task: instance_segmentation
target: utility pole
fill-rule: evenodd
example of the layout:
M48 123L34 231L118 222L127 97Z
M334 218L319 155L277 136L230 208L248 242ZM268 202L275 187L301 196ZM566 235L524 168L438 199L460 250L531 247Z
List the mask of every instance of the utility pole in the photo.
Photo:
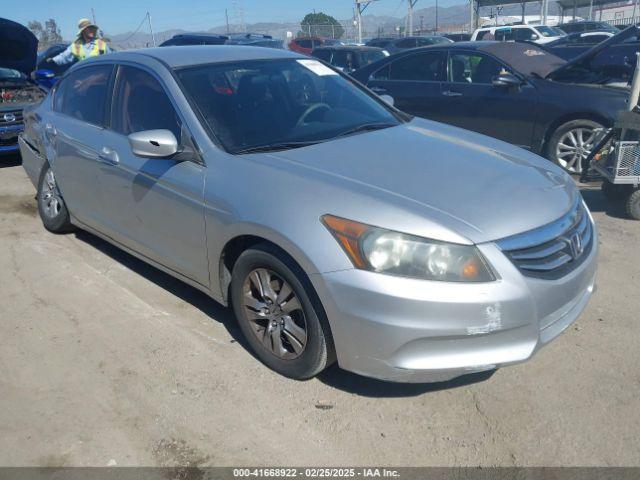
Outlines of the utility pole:
M469 29L469 33L473 33L475 29L475 17L474 4L474 0L469 0L470 2L470 14Z
M435 5L435 31L437 34L438 30L438 0L436 0Z
M152 42L154 47L156 46L156 42L154 34L152 25L151 16L149 12L147 12L147 17L149 24L150 31L152 38Z
M92 6L91 10L93 23L94 25L97 24L95 14L94 8Z
M418 0L408 0L408 34L409 36L413 35L413 13L414 7Z
M371 3L378 0L355 0L355 8L356 20L358 31L358 43L362 43L362 14ZM413 1L415 0L408 0Z
M229 21L228 10L226 9L225 8L226 26L226 33L229 34L230 32Z

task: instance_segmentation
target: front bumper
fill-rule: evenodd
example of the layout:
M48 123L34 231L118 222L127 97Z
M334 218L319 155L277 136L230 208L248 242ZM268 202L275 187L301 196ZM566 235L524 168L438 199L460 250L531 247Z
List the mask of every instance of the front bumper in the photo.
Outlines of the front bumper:
M18 137L20 133L24 130L24 124L17 124L19 125L0 126L0 155L5 154L10 154L18 152L19 149L18 144Z
M464 374L489 370L525 361L569 326L585 308L594 290L598 249L596 231L594 226L594 240L588 256L580 266L559 280L546 280L524 277L494 243L477 246L501 276L497 281L479 284L462 284L425 281L379 274L356 269L313 275L311 279L322 301L331 325L339 365L346 370L374 378L402 382L427 382L446 381Z

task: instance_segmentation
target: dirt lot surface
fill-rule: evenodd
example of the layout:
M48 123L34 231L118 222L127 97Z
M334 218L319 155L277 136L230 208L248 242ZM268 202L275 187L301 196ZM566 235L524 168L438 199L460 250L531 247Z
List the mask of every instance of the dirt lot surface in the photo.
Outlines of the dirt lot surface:
M619 207L606 202L594 186L583 191L600 228L601 251L598 290L583 316L565 333L526 364L500 370L493 375L436 385L397 385L370 380L333 368L317 379L301 383L283 378L266 369L244 348L230 312L202 294L88 234L54 235L45 232L37 215L34 190L17 161L1 160L0 183L0 466L203 465L439 465L582 465L640 466L640 223L625 219Z

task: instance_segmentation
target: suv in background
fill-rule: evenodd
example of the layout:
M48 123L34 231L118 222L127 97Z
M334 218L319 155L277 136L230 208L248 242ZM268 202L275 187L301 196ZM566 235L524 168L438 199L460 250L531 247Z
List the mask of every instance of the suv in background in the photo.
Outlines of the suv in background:
M307 55L311 55L312 51L316 48L323 46L325 42L322 38L318 37L299 37L301 38L296 38L291 41L288 46L289 50L299 53Z
M600 21L577 21L573 22L563 23L556 26L568 34L574 33L595 31L608 32L615 34L619 33L619 30L606 22Z
M390 54L382 49L377 47L355 46L333 46L329 47L325 46L313 50L311 55L326 62L346 73L350 73L386 57Z
M171 46L196 45L221 45L225 44L229 37L222 35L217 35L202 33L188 33L184 34L178 34L160 44L160 47Z
M471 37L471 41L489 40L504 41L529 41L540 44L548 43L556 40L564 36L565 32L555 27L540 25L516 24L518 25L508 25L485 27L480 28L475 31Z

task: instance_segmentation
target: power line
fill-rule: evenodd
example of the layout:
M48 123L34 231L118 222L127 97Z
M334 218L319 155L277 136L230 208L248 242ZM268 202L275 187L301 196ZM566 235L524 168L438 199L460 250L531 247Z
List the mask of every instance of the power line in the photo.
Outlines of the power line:
M123 43L123 44L130 40L140 29L147 19L148 15L149 15L148 12L147 12L137 28L124 40L118 43Z

